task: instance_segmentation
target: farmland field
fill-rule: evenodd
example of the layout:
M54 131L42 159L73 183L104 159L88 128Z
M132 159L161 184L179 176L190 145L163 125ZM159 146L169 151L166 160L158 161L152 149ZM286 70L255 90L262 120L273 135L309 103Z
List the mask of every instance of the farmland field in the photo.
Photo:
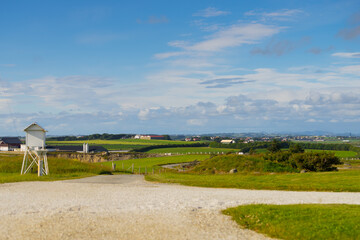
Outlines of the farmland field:
M139 167L142 174L145 170L145 167L149 173L152 169L157 170L162 167L158 166L160 165L176 163L190 162L195 160L202 161L210 157L208 156L210 155L179 155L177 156L154 157L148 158L134 159L115 161L114 162L117 166L118 171L119 170L130 170L132 166L133 163L134 165L134 171L135 173L139 173ZM112 165L112 162L107 162L103 163L96 163L98 164L109 167ZM124 166L124 169L121 168Z
M144 146L151 145L160 145L175 144L173 145L182 144L188 144L190 145L196 143L204 143L204 141L194 142L179 141L165 140L154 140L134 139L120 139L118 140L86 140L66 141L47 141L45 142L49 145L64 145L68 144L75 145L82 145L83 143L87 143L97 145L119 144L128 145L146 145Z
M238 149L220 148L201 147L181 147L177 148L167 148L153 149L147 152L152 153L177 153L186 154L190 152L191 153L195 153L199 152L206 153L212 152L211 153L218 153L225 152L223 153L234 151L238 152L239 151Z
M155 140L133 139L120 139L118 140L87 140L65 141L46 141L46 144L51 146L52 145L82 145L83 143L87 143L90 145L97 145L105 147L108 150L129 150L136 149L149 146L160 145L190 145L200 143L205 143L204 141L194 142L179 141L165 140Z

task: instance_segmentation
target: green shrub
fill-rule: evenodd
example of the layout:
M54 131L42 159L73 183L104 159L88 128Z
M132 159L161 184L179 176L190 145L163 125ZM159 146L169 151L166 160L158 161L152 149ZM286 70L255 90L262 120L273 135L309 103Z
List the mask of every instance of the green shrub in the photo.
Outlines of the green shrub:
M290 165L299 169L304 169L310 171L332 171L338 169L335 167L332 165L341 164L340 158L336 157L334 153L326 153L328 152L320 153L316 153L311 152L307 153L299 153L291 155L289 159L289 163L292 164Z
M289 151L289 152L294 153L304 153L305 151L303 147L299 144L290 144Z
M292 154L288 151L280 151L273 153L269 153L264 155L264 159L267 160L274 162L281 163L288 163L291 155Z

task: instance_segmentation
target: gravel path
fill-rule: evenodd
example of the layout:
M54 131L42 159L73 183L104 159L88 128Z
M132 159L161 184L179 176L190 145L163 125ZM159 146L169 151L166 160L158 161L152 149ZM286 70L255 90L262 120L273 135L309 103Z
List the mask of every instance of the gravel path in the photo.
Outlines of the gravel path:
M142 176L126 175L118 176L98 176L84 179L50 182L28 182L0 184L0 239L173 239L266 239L266 237L248 230L241 229L228 217L221 214L220 210L233 206L256 203L281 204L310 203L337 203L360 204L360 193L299 192L256 190L223 189L190 187L175 185L151 183L144 181Z

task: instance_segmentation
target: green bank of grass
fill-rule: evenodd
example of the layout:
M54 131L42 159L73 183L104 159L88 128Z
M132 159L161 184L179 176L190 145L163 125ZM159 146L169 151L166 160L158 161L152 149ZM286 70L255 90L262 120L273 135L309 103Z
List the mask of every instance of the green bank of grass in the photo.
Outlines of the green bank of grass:
M241 206L224 210L223 213L230 216L241 226L275 238L286 239L297 239L301 240L314 239L360 239L360 226L359 222L360 216L360 205L343 205L333 204L329 205L309 204L303 205L249 205Z
M145 169L149 172L153 169L156 171L160 168L161 168L161 165L170 164L189 162L197 160L198 161L202 161L210 157L208 156L210 155L179 155L177 156L152 157L148 158L134 159L115 161L114 162L116 165L116 169L119 170L131 170L132 166L133 163L134 165L134 173L139 173L139 167L141 173L144 173ZM107 162L103 163L97 163L98 165L102 165L107 167L111 167L112 166L112 162Z
M220 148L200 147L181 147L177 148L167 148L153 149L147 152L150 153L175 153L186 154L191 153L189 154L206 153L222 153L233 152L237 152L240 150L234 149Z
M74 160L56 158L48 157L49 170L50 174L46 176L38 177L37 174L37 168L33 166L33 173L29 173L24 175L20 175L21 168L23 155L8 155L0 154L0 183L12 182L27 181L50 181L68 179L86 177L101 174L110 174L110 168L106 166L102 166L94 164L89 163L85 163Z
M257 155L239 155L230 154L226 155L222 155L213 157L202 162L193 168L191 172L195 173L210 174L219 174L229 173L230 170L235 168L238 171L242 173L248 173L255 172L259 173L274 172L299 172L299 170L287 165L275 162L267 161L263 159Z
M145 176L146 180L165 183L176 183L191 186L207 187L226 188L253 189L283 190L296 191L332 191L339 192L343 191L350 192L360 192L360 170L343 170L345 171L331 172L318 172L283 174L198 174L180 173L170 172Z
M340 158L352 158L357 156L357 153L353 151L346 151L328 150L323 150L309 149L305 149L305 152L311 152L318 153L325 152L334 153L335 155L336 156ZM270 152L266 149L255 149L255 152L258 153L267 153ZM287 149L281 149L284 150L289 150Z

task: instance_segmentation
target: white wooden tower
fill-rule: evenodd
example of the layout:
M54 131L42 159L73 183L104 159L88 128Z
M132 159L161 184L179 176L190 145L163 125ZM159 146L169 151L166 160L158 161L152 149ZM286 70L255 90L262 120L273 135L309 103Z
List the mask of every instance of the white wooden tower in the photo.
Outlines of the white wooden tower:
M45 148L46 130L40 126L36 123L33 123L23 130L26 132L26 147L25 151L22 165L21 174L27 174L35 164L38 166L38 176L47 175L49 174L48 164L47 157L47 151Z

